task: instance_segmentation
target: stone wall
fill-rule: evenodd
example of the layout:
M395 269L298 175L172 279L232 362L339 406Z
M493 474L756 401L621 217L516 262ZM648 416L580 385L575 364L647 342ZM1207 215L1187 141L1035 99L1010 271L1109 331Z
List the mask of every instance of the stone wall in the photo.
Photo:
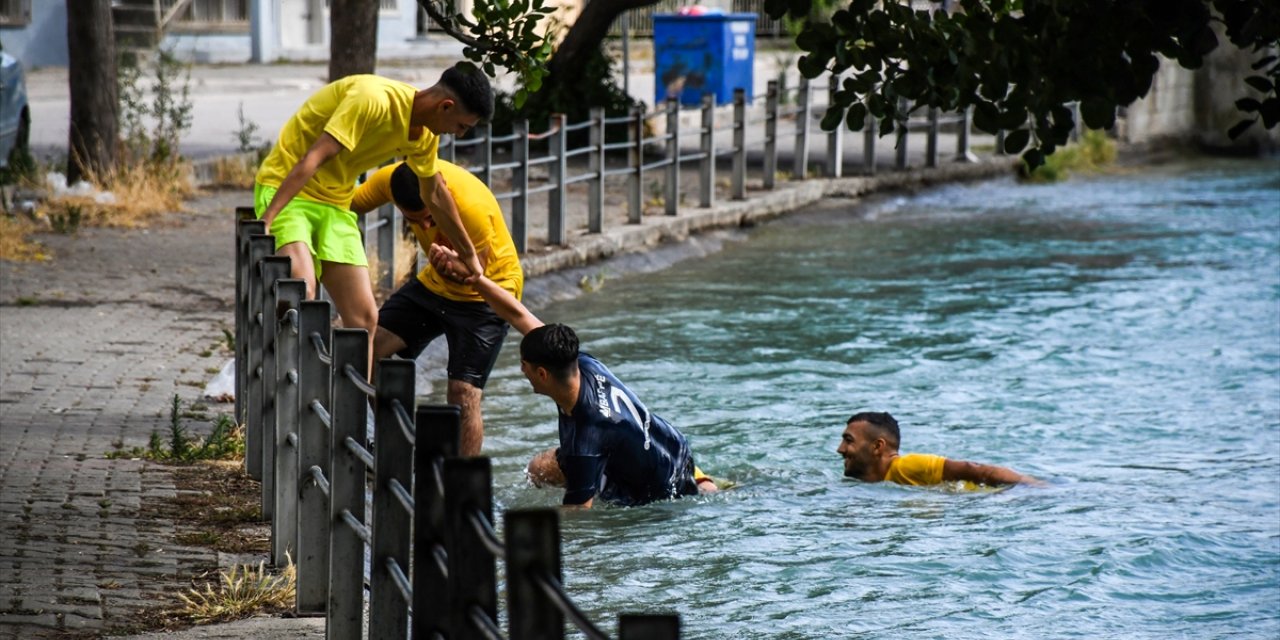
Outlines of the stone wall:
M1173 60L1161 58L1161 65L1147 96L1123 109L1116 130L1117 137L1124 142L1142 144L1168 142L1193 144L1211 152L1237 154L1257 154L1280 150L1280 127L1267 131L1259 122L1237 140L1230 140L1226 132L1245 116L1235 106L1235 101L1246 96L1259 98L1260 94L1244 83L1245 77L1260 73L1252 70L1251 65L1263 55L1240 50L1219 33L1220 45L1198 70L1183 69Z

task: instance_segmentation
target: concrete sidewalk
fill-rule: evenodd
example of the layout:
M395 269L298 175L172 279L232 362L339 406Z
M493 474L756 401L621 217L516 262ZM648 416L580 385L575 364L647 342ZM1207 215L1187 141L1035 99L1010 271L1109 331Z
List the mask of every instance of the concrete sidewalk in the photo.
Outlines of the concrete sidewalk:
M148 608L176 603L175 593L205 581L205 576L235 559L177 542L182 528L147 511L147 504L178 494L170 468L143 461L105 458L115 448L145 446L152 431L167 431L169 403L175 394L188 404L199 401L204 384L225 361L223 330L232 328L234 279L233 208L250 202L248 191L203 195L185 212L146 230L84 229L75 236L44 234L38 238L55 258L49 263L0 263L0 638L91 637L128 627ZM717 205L703 210L686 204L678 216L646 215L640 225L625 224L624 193L612 182L606 195L607 226L603 234L585 233L585 190L569 190L570 239L565 248L536 243L522 260L534 282L554 280L551 274L687 238L703 230L747 224L833 197L854 197L873 191L987 177L1008 172L1005 160L832 180L780 181L777 190L762 191L756 173L746 201L728 201L723 184ZM200 90L192 93L203 110L183 148L221 153L233 149L237 102L266 130L289 115L323 80L319 65L317 66L209 67L200 72ZM139 638L302 638L323 636L323 620L261 618ZM41 113L60 113L56 71L33 73L32 103L39 106L33 144L47 144L58 137ZM541 203L531 203L530 238L545 238L546 222ZM438 75L439 70L422 68L404 71L421 85ZM212 404L210 413L231 412L230 406Z

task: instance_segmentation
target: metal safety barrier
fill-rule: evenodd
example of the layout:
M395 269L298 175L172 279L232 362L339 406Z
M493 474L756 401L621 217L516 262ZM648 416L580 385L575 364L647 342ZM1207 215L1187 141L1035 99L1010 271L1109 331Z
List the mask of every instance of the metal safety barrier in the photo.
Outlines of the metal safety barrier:
M833 74L826 77L827 92L816 91L813 82L801 76L791 88L785 73L767 83L766 93L750 97L737 90L731 104L717 107L709 94L697 108L685 109L673 98L649 111L637 106L627 115L607 117L603 109L592 109L585 121L570 123L563 114L553 115L545 131L531 131L528 120L515 123L513 133L496 137L490 124L477 129L473 137L463 140L443 139L439 156L462 165L495 190L495 198L507 204L509 228L519 253L528 250L532 196L547 194L546 244L564 246L571 235L566 212L569 186L585 182L588 189L586 232L601 233L604 229L604 191L610 178L625 178L627 224L641 224L646 206L660 199L664 215L678 215L681 203L681 167L697 162L697 207L714 207L719 190L735 201L747 198L749 153L760 153L759 185L765 190L774 189L778 180L780 142L787 134L793 138L791 179L807 179L815 146L825 139L824 176L837 178L845 174L844 139L847 132L843 124L832 132L815 133L814 124L833 100L842 78ZM932 111L900 123L895 132L896 170L908 170L908 134L918 131L926 136L926 167L939 167L938 138L944 127L956 132L955 162L975 162L971 146L971 119L968 113L944 115ZM872 175L878 171L876 122L870 117L864 129L861 174ZM682 131L681 113L697 111L698 126ZM729 174L728 186L717 184L718 163L727 159ZM570 133L587 130L587 144L569 147ZM661 183L646 202L646 180L651 178ZM752 139L746 134L754 127L761 127L763 136ZM783 123L790 123L790 134L778 130ZM585 156L586 162L569 162ZM499 191L494 180L506 187Z
M240 220L237 237L237 335L248 339L237 341L237 412L246 430L246 469L262 481L262 514L271 521L271 564L283 567L292 557L296 570L296 612L325 615L327 638L564 638L566 619L590 639L608 637L576 607L563 584L557 509L513 510L504 515L504 544L494 530L490 461L486 458L459 458L460 410L455 406L415 406L413 360L379 360L372 385L365 378L369 344L366 330L332 328L329 302L307 300L304 282L289 278L288 259L267 255L274 242L257 220ZM620 615L619 638L678 639L680 618L674 615ZM507 634L498 623L497 562L505 562ZM373 434L369 434L368 415L372 408Z

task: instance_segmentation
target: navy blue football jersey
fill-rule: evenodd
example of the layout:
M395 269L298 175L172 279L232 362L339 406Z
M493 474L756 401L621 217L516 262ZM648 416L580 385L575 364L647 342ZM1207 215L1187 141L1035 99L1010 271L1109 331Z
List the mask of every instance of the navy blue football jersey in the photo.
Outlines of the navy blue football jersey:
M582 352L579 356L580 383L579 398L571 416L560 413L558 461L566 480L565 505L581 504L598 495L603 500L619 505L632 506L683 495L696 495L698 491L693 479L693 463L686 439L675 427L648 410L635 394L614 376L603 363Z

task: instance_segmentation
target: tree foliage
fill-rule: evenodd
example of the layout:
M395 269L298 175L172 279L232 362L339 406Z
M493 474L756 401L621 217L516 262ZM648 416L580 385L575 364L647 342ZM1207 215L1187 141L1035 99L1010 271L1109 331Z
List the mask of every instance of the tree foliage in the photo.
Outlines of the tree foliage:
M548 72L547 61L552 51L552 41L543 37L539 30L539 23L554 12L554 8L545 6L544 0L499 0L476 2L470 17L458 11L453 0L417 0L432 21L450 36L464 45L464 56L478 65L490 76L495 76L499 68L517 74L520 86L514 97L517 106L522 105L529 95L539 91Z
M974 126L990 133L1006 130L1005 151L1019 153L1033 167L1065 142L1075 125L1070 103L1078 103L1087 128L1109 128L1119 109L1148 94L1162 56L1188 68L1197 68L1220 43L1214 23L1235 46L1257 53L1256 72L1245 81L1260 97L1242 97L1236 104L1245 117L1228 133L1234 138L1259 121L1268 129L1280 124L1280 59L1275 55L1280 36L1280 3L1247 0L1039 0L765 0L766 13L802 25L795 42L804 53L797 63L800 71L811 79L829 71L846 77L821 125L830 131L843 123L857 131L874 117L883 136L903 125L912 111L928 107L951 111L974 107ZM624 10L655 4L656 0L622 0L589 2L553 57L551 43L540 36L536 23L550 13L541 0L499 0L476 3L470 19L451 10L449 0L417 0L447 33L466 44L465 54L492 75L499 66L517 73L521 83L514 100L517 108L541 90L545 79L554 86L567 82L583 68L586 52L598 51L610 22ZM834 13L813 9L840 6Z
M1228 39L1238 47L1258 53L1257 74L1246 80L1263 98L1242 98L1236 105L1247 116L1229 132L1234 139L1259 119L1268 129L1280 122L1280 64L1273 52L1280 37L1280 6L1253 0L964 0L955 3L927 2L928 9L914 9L907 0L851 0L827 22L807 21L797 38L800 71L811 79L827 71L847 75L821 125L829 131L843 123L859 131L870 117L877 119L882 136L903 125L912 110L929 107L951 111L974 107L974 126L990 133L1006 130L1005 149L1013 154L1027 149L1022 157L1032 168L1065 142L1075 125L1069 103L1079 102L1085 126L1108 129L1115 121L1117 110L1148 94L1162 55L1187 68L1198 68L1219 43L1213 22L1220 22ZM766 0L765 9L773 18L808 16L814 0ZM955 10L943 11L943 4L956 4Z

